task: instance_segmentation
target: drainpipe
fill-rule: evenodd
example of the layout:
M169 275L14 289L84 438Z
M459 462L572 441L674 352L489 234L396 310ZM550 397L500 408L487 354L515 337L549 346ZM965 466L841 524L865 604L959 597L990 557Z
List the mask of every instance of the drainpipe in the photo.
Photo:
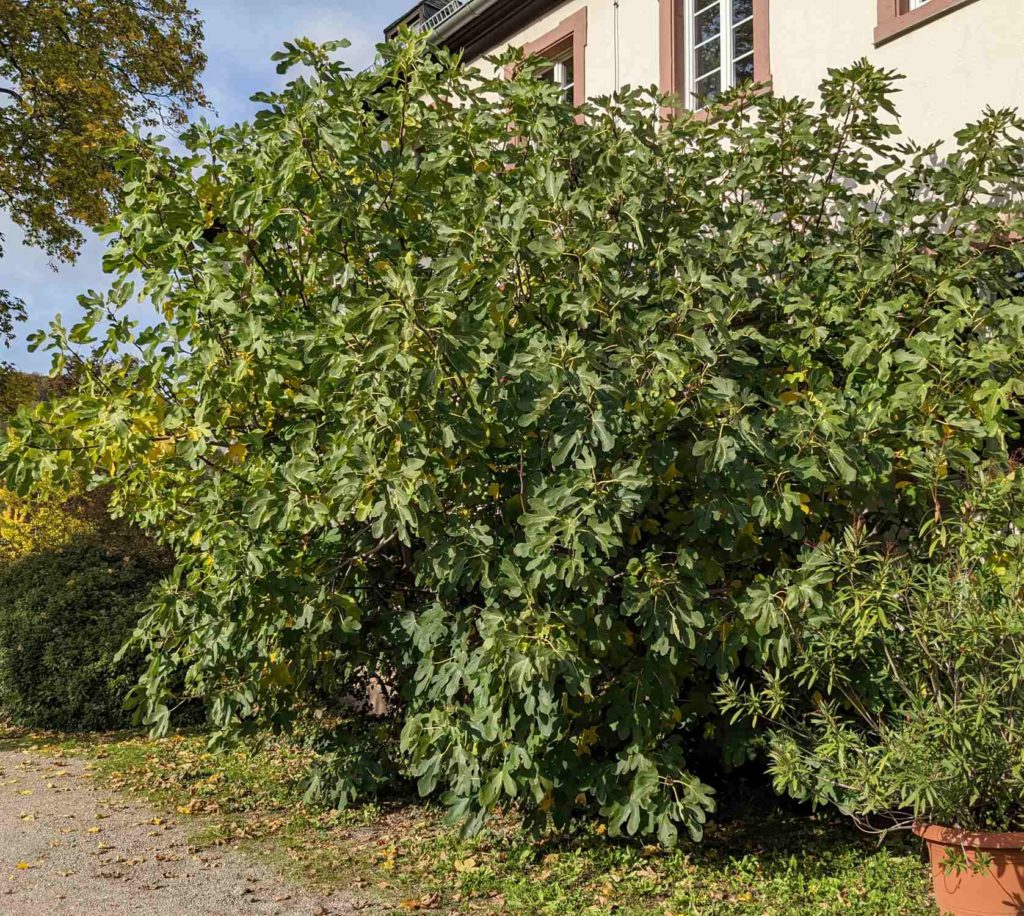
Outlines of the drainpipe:
M616 94L621 87L620 82L620 27L619 12L620 4L619 0L614 0L613 7L613 42L614 64L614 87Z

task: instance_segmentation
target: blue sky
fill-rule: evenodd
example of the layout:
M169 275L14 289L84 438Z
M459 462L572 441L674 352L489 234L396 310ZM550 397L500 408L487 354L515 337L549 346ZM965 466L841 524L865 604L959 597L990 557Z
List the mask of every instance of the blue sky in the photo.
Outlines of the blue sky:
M276 74L269 57L289 38L305 36L321 41L347 37L353 44L344 54L346 62L358 69L370 63L384 27L413 5L412 0L378 0L372 3L350 0L192 0L206 22L206 51L210 61L203 81L215 112L206 113L208 118L228 123L250 117L255 108L248 100L253 93L280 85L284 80ZM0 211L0 231L6 238L5 255L0 262L0 288L7 288L26 302L30 320L17 326L18 339L7 352L0 349L0 361L10 361L22 369L44 372L49 368L49 358L43 353L29 354L24 339L30 331L46 326L58 312L70 321L78 311L76 296L88 289L102 289L108 284L100 266L103 243L90 238L76 265L61 265L54 271L44 255L21 244L21 234Z

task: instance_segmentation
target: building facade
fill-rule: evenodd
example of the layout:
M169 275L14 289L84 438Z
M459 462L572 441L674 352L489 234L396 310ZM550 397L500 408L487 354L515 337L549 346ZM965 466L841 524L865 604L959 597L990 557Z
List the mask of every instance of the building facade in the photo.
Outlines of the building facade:
M723 89L750 78L778 93L813 98L828 68L842 66L864 57L881 66L904 74L897 103L907 134L921 141L947 137L987 107L1024 107L1024 0L546 0L453 0L417 4L401 21L432 32L437 42L463 50L467 58L486 69L485 57L514 45L552 60L550 75L577 104L587 97L612 93L622 85L655 85L680 99L682 106L699 109Z

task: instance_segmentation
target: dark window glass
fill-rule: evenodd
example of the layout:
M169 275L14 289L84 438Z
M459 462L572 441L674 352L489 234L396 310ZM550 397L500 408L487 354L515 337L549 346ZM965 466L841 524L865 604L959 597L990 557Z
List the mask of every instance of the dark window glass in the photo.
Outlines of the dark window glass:
M711 102L714 98L720 94L721 88L720 71L709 75L705 78L697 81L695 94L698 107L702 107Z
M753 0L733 0L733 25L753 16Z
M716 2L711 6L696 12L694 19L694 45L698 45L721 34L721 6Z
M735 62L734 68L735 76L735 82L737 85L754 79L754 57L751 55Z
M695 72L698 79L719 68L721 64L720 53L721 40L717 38L696 49L695 57L696 61L695 66Z
M751 20L734 29L734 58L740 58L754 51L754 38L753 21Z

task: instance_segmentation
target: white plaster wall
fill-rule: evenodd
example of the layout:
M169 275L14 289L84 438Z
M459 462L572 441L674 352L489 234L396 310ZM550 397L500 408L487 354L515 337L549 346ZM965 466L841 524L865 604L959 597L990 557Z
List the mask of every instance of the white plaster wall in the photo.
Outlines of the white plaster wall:
M842 66L864 57L885 68L897 70L905 75L896 102L906 134L922 142L946 138L982 113L985 106L1024 108L1024 0L978 0L895 38L877 48L872 44L877 15L877 0L771 0L771 66L776 93L816 98L817 88L828 67Z
M502 52L510 45L521 46L549 32L563 20L583 7L588 9L588 42L586 56L586 87L588 96L608 95L616 90L615 44L617 36L619 51L619 85L650 86L657 84L659 75L659 0L619 0L617 29L614 0L568 0L536 21L490 53ZM487 73L491 68L479 59L476 64Z

